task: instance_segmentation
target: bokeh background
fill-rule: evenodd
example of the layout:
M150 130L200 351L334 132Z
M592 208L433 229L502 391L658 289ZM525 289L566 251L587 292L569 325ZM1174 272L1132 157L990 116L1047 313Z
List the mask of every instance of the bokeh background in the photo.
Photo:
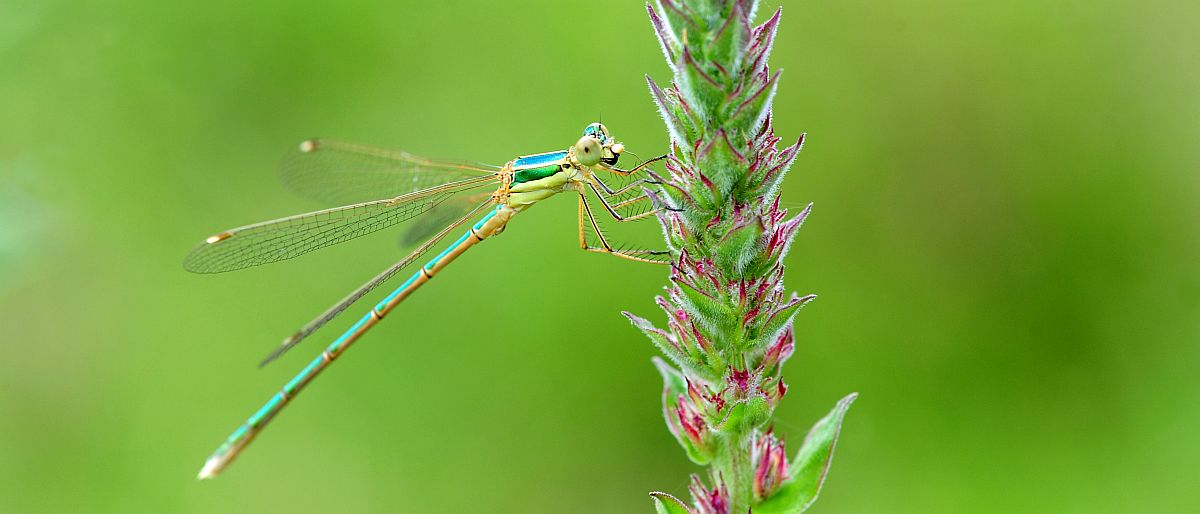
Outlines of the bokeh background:
M663 427L652 347L617 313L624 308L660 320L652 299L665 281L665 270L577 251L572 200L548 202L463 259L377 329L302 396L220 480L200 484L193 475L216 444L350 321L344 321L261 372L254 365L279 339L398 257L395 237L383 234L280 264L218 276L188 275L179 262L204 237L220 229L319 207L287 194L273 172L283 152L314 134L498 164L518 154L564 148L596 117L644 156L668 143L641 76L670 79L639 2L131 2L7 0L0 5L0 457L0 506L7 512L329 512L650 513L649 489L683 493L691 466ZM799 347L785 374L792 386L776 425L793 443L844 394L859 390L816 512L1200 512L1200 324L1200 145L1200 37L1197 4L1183 1L806 1L788 2L773 64L786 70L776 105L776 130L788 139L807 131L810 139L786 183L784 202L817 205L789 258L789 286L822 296L798 317Z

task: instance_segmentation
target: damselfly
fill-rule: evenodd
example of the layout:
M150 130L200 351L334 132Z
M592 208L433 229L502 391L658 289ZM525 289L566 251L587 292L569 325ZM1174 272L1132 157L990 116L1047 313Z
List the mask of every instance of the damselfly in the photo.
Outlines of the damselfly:
M425 215L414 223L416 232L433 233L409 254L364 284L287 338L259 365L264 365L291 348L438 244L443 238L483 213L461 236L414 273L335 340L225 440L201 468L199 479L218 475L306 385L400 303L470 247L502 231L515 215L560 192L578 193L578 227L580 248L638 261L664 263L669 255L664 251L614 247L601 230L597 211L618 221L631 221L654 214L654 208L642 187L659 181L648 169L642 179L633 174L665 156L653 158L627 170L616 167L625 146L613 139L601 123L587 125L581 138L568 149L520 157L500 167L425 159L408 154L325 140L306 140L283 162L282 177L291 188L316 199L348 205L235 228L209 237L184 260L185 269L199 273L223 272L283 260L376 231ZM604 174L621 183L611 186L599 175Z

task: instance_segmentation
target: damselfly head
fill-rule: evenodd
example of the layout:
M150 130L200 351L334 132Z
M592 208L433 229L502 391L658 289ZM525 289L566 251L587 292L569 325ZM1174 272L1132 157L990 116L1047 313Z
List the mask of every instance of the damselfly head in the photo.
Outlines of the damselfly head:
M602 156L599 162L608 167L615 166L620 157L622 151L624 151L624 146L610 139L609 144L605 145L602 150Z
M607 129L604 125L598 122L589 124L584 130L582 135L587 136L593 136L600 140L601 144L608 144L611 138Z
M583 136L576 144L574 148L574 154L581 164L588 166L599 164L607 166L615 166L624 147L610 136L608 130L602 123L597 122L588 125L583 132Z
M573 153L576 160L583 166L593 166L599 164L603 158L604 149L600 140L596 137L592 135L585 135L577 141L573 147Z

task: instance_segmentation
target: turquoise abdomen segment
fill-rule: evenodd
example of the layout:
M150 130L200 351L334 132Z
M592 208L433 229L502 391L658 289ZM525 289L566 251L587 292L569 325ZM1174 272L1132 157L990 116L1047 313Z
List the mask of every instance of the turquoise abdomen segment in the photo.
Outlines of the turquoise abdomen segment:
M469 239L469 238L476 237L473 232L469 230L462 235L459 239L452 243L436 256L427 263L424 267L427 271L431 271L449 254ZM479 230L490 219L496 214L497 210L493 210L478 221L473 227L474 230Z
M293 395L297 393L301 385L305 383L310 379L315 376L316 370L326 362L323 354L318 356L312 361L298 374L284 386L283 391L286 395Z
M500 206L490 212L479 220L473 227L474 230L481 230L486 223L495 216L500 209Z
M253 415L249 419L246 424L251 427L258 427L266 420L275 414L281 403L285 401L284 393L277 393Z
M458 239L452 243L436 256L427 263L424 267L427 271L433 271L433 268L440 262L450 253L470 238L474 237L472 231L467 231Z
M552 163L558 163L567 157L568 151L557 151L521 157L517 159L513 162L513 169L519 171L528 168L533 168L545 166Z
M397 297L405 292L422 276L423 272L419 271L415 273L396 289L376 305L375 309L379 312L384 313L390 309L389 304ZM450 245L439 254L428 262L424 267L426 270L430 270L448 254L455 248L472 236L472 232L466 231L457 241ZM494 209L479 220L473 227L476 230L480 230L486 222L496 215L499 209Z
M527 168L515 172L513 176L513 185L536 180L551 176L558 172L563 168L558 164L552 164L535 168Z

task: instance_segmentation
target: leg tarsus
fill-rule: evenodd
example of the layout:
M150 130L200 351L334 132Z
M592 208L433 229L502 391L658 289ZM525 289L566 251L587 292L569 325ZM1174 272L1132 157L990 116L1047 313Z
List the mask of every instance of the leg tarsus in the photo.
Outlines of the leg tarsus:
M649 159L628 170L624 170L616 167L606 168L609 170L620 175L628 175L638 171L652 163L669 157L669 154L665 154L660 156Z

